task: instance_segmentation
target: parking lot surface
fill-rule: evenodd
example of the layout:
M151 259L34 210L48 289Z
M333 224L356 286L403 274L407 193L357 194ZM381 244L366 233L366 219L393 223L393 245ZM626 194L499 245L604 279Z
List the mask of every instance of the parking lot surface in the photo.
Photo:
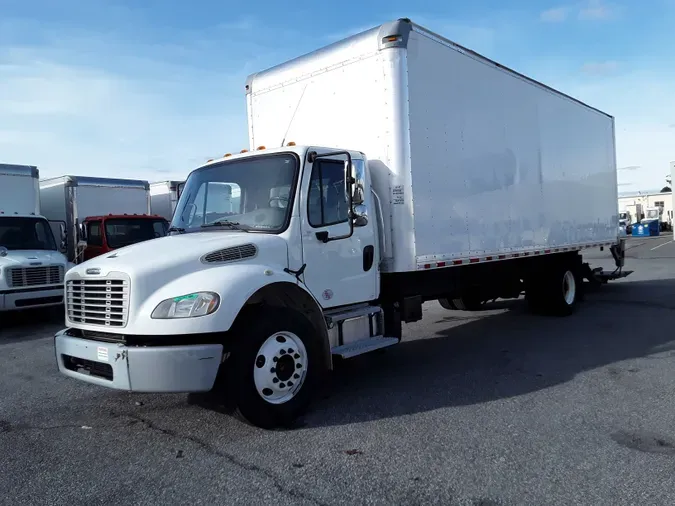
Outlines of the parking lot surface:
M62 326L58 319L34 312L0 320L0 504L305 504L309 505L360 504L572 505L675 504L675 331L675 245L672 236L629 240L626 267L635 271L630 277L590 292L577 314L564 320L527 315L522 301L498 302L479 313L448 312L435 303L425 305L425 320L406 327L405 342L382 353L347 361L336 373L330 397L319 400L297 429L265 432L240 423L227 414L201 404L189 403L187 395L141 395L107 390L62 377L56 369L51 335ZM593 264L611 265L607 251L588 255Z

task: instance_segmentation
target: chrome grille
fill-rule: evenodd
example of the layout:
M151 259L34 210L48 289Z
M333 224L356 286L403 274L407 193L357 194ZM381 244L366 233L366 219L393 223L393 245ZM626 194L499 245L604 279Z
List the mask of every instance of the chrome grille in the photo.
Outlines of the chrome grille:
M246 244L244 245L227 248L210 253L203 256L202 261L206 263L220 263L229 262L254 257L257 253L257 247L253 244Z
M7 277L10 287L15 288L59 284L63 283L64 274L64 270L63 266L41 266L39 267L15 267L9 268Z
M70 322L113 327L124 327L127 323L129 304L129 281L122 279L90 279L68 280L66 287L66 295L67 315Z

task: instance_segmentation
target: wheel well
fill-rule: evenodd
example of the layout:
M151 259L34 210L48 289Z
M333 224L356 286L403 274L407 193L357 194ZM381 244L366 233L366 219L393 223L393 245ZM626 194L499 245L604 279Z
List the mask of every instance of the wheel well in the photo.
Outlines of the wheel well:
M263 287L254 293L246 302L239 313L233 324L234 328L252 313L256 313L264 311L265 306L270 307L285 308L297 311L306 317L316 331L316 334L320 341L327 369L332 369L332 363L329 340L325 321L321 309L309 293L290 282L277 282Z

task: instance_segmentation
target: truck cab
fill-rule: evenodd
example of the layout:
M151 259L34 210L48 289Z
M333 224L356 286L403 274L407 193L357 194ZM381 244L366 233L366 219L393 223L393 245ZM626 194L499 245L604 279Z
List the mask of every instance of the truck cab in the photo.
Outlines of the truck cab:
M63 304L63 282L64 274L70 266L61 252L52 232L49 222L42 216L17 214L9 215L0 212L0 311L52 306Z
M168 221L159 215L115 215L111 214L103 216L93 216L85 218L80 228L80 237L83 243L83 251L82 256L85 261L116 249L140 242L166 236L169 226Z
M622 232L629 233L631 232L632 220L630 212L626 210L619 213L619 227L621 228Z

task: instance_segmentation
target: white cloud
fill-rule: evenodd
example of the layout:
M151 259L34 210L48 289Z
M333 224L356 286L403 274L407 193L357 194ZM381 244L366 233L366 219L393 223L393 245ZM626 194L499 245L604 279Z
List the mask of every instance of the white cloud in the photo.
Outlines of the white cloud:
M607 3L602 0L587 0L577 4L564 5L546 10L540 13L540 21L551 23L560 23L568 20L573 13L576 13L577 19L584 21L598 21L610 19L615 16L619 9L617 6Z
M570 11L569 7L557 7L543 11L540 15L540 20L544 22L561 22L565 21L568 17Z
M581 69L582 72L589 75L597 75L601 76L613 73L617 70L619 66L618 62L614 61L606 61L604 62L589 62L584 64Z
M580 20L605 20L611 18L616 10L601 0L589 0L588 4L580 9L578 16Z
M235 68L230 76L221 72L200 70L136 58L134 64L151 71L134 79L96 67L61 63L64 55L59 51L14 47L0 51L0 147L1 163L37 164L43 177L71 174L137 178L153 180L185 177L190 170L210 157L221 156L227 151L248 146L243 91L245 73ZM87 45L72 48L75 53Z

